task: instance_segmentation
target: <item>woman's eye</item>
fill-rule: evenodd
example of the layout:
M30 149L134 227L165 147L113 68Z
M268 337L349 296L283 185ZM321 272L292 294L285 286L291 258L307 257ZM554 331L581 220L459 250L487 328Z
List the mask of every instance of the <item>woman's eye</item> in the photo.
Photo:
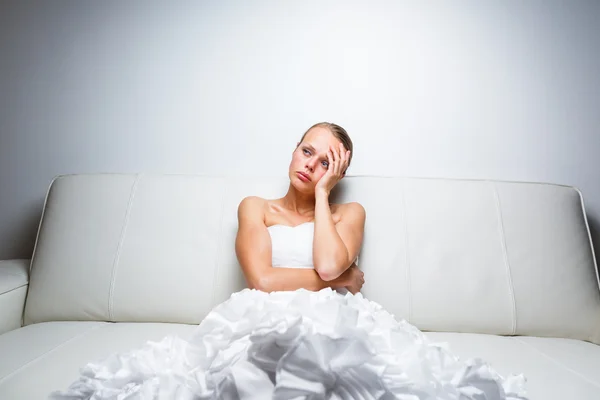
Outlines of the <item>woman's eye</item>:
M328 161L322 161L322 163L323 167L328 168L329 164Z

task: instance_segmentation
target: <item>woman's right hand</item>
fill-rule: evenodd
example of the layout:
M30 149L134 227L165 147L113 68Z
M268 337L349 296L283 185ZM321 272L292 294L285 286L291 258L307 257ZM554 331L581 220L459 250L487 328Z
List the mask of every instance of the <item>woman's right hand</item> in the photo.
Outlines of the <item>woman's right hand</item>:
M347 277L347 282L344 286L353 294L359 293L364 283L364 273L357 267L355 263L353 263L346 272L348 276Z

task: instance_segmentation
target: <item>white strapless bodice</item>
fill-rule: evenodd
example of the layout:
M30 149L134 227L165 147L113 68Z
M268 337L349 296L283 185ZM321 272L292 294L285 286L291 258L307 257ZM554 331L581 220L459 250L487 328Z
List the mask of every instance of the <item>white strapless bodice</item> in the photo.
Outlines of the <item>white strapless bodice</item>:
M272 244L272 267L301 268L314 268L312 253L313 248L314 226L314 222L308 222L293 227L284 225L275 225L268 227Z

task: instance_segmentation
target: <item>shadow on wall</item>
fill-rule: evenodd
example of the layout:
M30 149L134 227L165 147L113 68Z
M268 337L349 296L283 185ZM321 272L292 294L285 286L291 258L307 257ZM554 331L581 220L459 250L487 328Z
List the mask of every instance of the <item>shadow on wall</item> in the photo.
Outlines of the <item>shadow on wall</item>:
M32 256L36 238L44 204L44 196L37 201L29 205L23 219L16 224L11 236L12 236L12 241L8 245L8 252L14 254L13 258L19 258L30 259Z

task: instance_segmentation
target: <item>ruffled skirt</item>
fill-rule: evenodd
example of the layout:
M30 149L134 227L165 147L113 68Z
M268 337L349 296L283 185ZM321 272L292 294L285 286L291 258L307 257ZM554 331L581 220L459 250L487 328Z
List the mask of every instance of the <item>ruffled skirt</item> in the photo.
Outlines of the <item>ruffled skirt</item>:
M159 342L152 342L126 353L115 354L102 361L89 363L81 369L81 377L64 392L53 393L50 399L112 399L116 400L151 399L370 399L435 400L525 400L523 376L502 377L481 359L460 360L442 345L432 343L417 329L405 321L398 321L378 304L366 299L361 295L340 294L330 289L313 292L304 290L268 293L246 289L232 295L228 300L214 308L196 329L189 340L170 335Z

